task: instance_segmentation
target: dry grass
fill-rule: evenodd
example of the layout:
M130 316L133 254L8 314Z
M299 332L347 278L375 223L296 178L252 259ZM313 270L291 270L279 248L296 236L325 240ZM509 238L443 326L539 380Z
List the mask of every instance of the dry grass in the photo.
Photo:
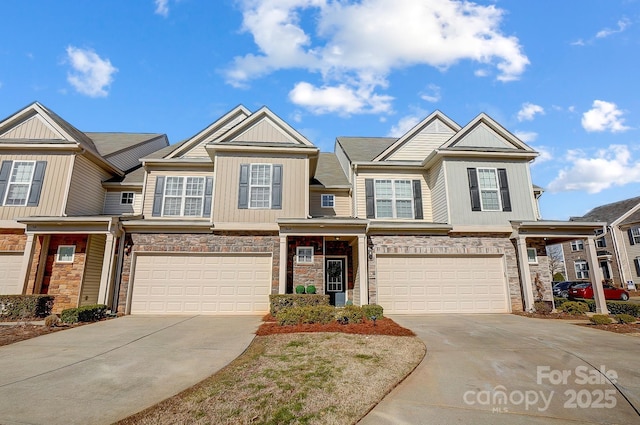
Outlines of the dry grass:
M425 354L425 345L415 337L346 334L340 333L298 333L256 337L245 353L215 375L186 391L120 422L120 425L143 424L353 424L362 417L419 364Z

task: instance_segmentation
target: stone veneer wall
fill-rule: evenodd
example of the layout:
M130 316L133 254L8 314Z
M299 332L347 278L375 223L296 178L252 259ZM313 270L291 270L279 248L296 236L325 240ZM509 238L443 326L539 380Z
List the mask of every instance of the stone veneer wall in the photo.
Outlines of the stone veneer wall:
M287 255L288 271L288 287L292 289L290 293L295 293L295 287L298 285L306 286L311 285L315 286L318 294L324 294L324 268L323 241L322 237L312 236L314 237L288 237L288 251ZM313 263L305 264L299 264L296 260L297 247L312 247L314 250L314 259ZM289 285L289 275L291 280Z
M550 301L553 299L552 284L552 276L549 267L548 257L546 251L546 245L544 239L535 239L531 240L527 239L527 248L536 248L538 264L529 264L532 286L533 286L534 300L538 301L539 300Z
M412 254L455 255L492 255L499 254L504 255L512 311L523 311L522 294L517 259L516 250L510 239L501 235L486 234L481 236L476 235L457 234L450 236L411 236L407 235L371 236L369 242L374 252L373 258L369 259L368 275L369 279L369 303L377 303L376 268L376 254Z
M52 313L59 314L65 309L77 307L78 303L86 259L87 235L53 235L50 242L43 281L43 289L46 288L46 293L55 297ZM56 263L57 251L59 245L75 245L74 263Z
M24 251L27 238L23 230L17 229L5 229L0 231L0 252L5 251L17 251L19 252Z
M132 233L127 235L133 244L131 254L124 256L123 267L120 288L118 296L118 312L125 312L131 273L131 263L134 252L154 252L235 253L272 253L272 293L277 295L279 288L279 238L277 233L265 233L261 235L231 232L220 232L213 234L150 234Z

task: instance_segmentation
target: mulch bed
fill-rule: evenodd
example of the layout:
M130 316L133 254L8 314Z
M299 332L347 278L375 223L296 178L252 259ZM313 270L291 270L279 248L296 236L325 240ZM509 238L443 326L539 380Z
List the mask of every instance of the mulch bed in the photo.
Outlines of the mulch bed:
M14 343L61 330L68 329L72 325L50 327L39 325L21 324L17 324L10 326L4 325L0 327L0 346L8 345Z
M588 323L586 324L580 324L580 326L584 326L586 327L608 331L618 333L622 333L626 334L631 333L636 333L640 334L640 324L636 323L637 324L613 324L615 323L609 324L599 325Z
M333 322L328 324L304 324L280 326L269 313L263 319L263 323L257 330L256 335L261 336L286 333L317 332L337 332L351 334L374 335L405 336L415 336L414 332L399 325L389 318L383 318L379 319L375 322L367 320L359 324L341 324L337 322Z
M514 312L511 314L527 317L533 318L548 319L575 320L588 320L587 316L578 316L560 312L556 313L541 314L541 313L518 312Z

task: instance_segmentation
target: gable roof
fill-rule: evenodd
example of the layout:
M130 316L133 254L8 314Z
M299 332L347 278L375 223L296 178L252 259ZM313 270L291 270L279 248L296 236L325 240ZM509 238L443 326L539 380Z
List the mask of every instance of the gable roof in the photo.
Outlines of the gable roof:
M640 223L640 209L637 209L620 223L620 225L630 225Z
M321 152L319 155L316 171L311 183L313 185L321 185L326 188L338 188L351 187L351 186L339 162L335 153L327 153Z
M603 221L608 223L606 224L611 224L627 215L628 212L637 211L640 206L640 197L635 197L596 207L589 211L588 213L581 217L571 217L569 221Z
M441 146L440 150L452 150L456 149L471 150L477 149L485 151L489 150L493 151L508 150L514 150L525 151L534 153L535 151L499 124L485 113L481 113L465 126L457 132L454 136ZM489 140L488 146L481 146L475 147L462 144L465 138L475 131L482 128L489 131L483 135L485 140ZM504 145L504 147L499 146L498 141L491 141L491 136L496 136L500 139L499 143Z
M372 161L397 141L397 138L381 137L338 137L335 142L339 144L350 162L368 162Z

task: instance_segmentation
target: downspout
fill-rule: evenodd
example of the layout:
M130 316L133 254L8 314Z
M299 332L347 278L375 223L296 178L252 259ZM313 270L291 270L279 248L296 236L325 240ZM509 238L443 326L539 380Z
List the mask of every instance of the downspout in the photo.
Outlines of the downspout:
M117 313L122 273L123 263L124 250L124 246L126 241L126 232L123 230L122 234L118 241L118 256L115 274L114 284L114 288L112 304L112 313Z

